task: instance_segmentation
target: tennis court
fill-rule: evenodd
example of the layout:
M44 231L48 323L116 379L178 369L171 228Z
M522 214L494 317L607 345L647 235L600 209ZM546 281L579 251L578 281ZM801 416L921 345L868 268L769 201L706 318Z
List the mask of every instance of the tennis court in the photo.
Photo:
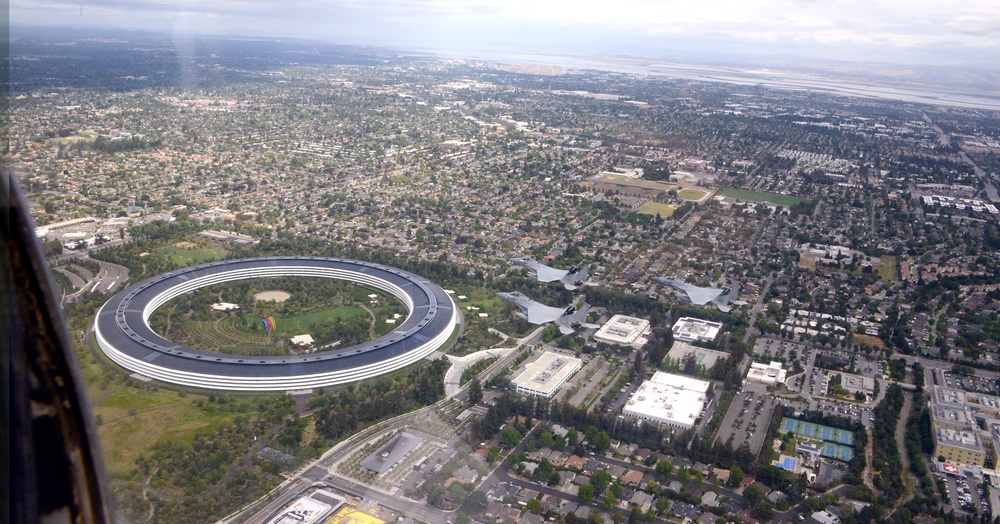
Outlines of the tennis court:
M836 459L848 462L854 457L854 451L853 447L844 446L830 442L824 442L822 448L823 446L822 456Z
M794 418L784 417L781 423L781 428L789 432L809 438L822 440L825 442L831 442L847 446L853 446L853 433L845 430L840 429L803 421Z

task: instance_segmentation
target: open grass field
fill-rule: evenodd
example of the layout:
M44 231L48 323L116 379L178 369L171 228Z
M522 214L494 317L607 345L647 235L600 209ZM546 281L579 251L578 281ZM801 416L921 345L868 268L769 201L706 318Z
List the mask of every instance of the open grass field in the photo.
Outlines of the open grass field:
M654 216L659 213L662 218L670 218L678 207L668 204L651 201L647 201L637 208L637 212Z
M314 323L326 323L333 322L339 319L346 319L361 316L368 317L368 312L361 307L351 306L344 307L323 308L294 315L280 316L274 315L276 327L273 335L284 336L292 336L308 332L308 327Z
M806 257L802 257L799 262L799 266L804 268L811 269L816 269L816 259Z
M699 190L689 189L683 189L677 192L678 199L693 201L698 201L705 197L707 192Z
M98 133L94 131L84 131L76 135L56 138L52 138L47 141L49 145L68 145L83 141L84 142L92 142L98 137Z
M773 204L785 206L791 206L801 202L805 199L793 196L768 193L732 188L725 188L718 191L716 195L724 196L741 200L773 203Z
M881 264L878 269L880 277L887 280L896 281L899 279L897 268L897 260L895 256L889 255L881 255Z
M190 266L222 259L225 254L223 251L213 248L202 248L184 249L173 246L165 246L156 250L156 252L162 254L178 264L184 266Z
M154 390L142 390L127 386L122 386L103 397L92 409L95 417L100 416L104 422L98 429L107 468L110 475L124 474L135 467L135 459L155 443L163 440L186 443L191 441L196 434L217 429L230 424L239 413L220 412L200 407L195 404L202 396L187 396L179 392L162 388Z

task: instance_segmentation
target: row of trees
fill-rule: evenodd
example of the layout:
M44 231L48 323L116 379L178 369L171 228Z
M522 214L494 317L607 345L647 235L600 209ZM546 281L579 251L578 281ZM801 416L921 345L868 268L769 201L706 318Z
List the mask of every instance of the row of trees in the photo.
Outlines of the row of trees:
M441 358L425 366L414 368L410 372L383 379L353 384L311 397L308 402L308 408L313 409L318 431L323 437L335 441L352 434L383 419L405 413L438 401L444 396L444 376L451 363L447 359Z

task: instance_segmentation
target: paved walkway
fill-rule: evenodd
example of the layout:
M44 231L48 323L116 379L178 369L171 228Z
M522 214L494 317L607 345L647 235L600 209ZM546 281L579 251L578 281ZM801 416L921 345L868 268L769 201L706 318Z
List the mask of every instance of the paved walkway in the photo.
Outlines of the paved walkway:
M461 388L460 380L463 372L475 363L488 358L499 357L503 357L514 351L514 348L494 348L476 352L460 357L447 354L447 358L452 362L452 366L448 370L444 379L446 391L446 398L451 398L458 394Z

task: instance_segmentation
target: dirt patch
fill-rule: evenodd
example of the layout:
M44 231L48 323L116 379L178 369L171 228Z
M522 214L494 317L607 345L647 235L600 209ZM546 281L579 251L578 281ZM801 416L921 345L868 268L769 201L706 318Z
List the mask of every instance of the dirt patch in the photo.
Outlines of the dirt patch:
M268 290L257 293L253 296L256 301L273 301L279 303L281 303L291 297L291 294L285 291L277 290Z
M867 345L877 349L888 349L886 345L883 340L875 336L858 334L853 334L854 343L862 345Z

